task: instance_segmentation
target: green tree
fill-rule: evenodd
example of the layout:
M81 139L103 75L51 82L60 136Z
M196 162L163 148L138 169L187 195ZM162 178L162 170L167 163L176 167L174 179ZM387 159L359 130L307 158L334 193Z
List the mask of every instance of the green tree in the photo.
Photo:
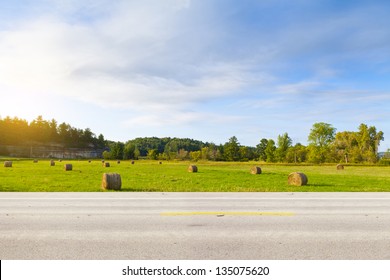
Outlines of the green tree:
M378 160L377 155L379 143L384 139L382 131L377 132L376 127L372 126L369 127L365 124L360 124L357 132L353 132L347 131L337 133L334 141L335 157L338 161L354 162L356 163L365 162L369 162L373 163Z
M371 126L369 127L365 124L361 124L359 127L358 136L358 140L359 146L363 160L369 162L376 162L378 159L377 155L378 149L380 142L384 140L383 133L382 131L377 132L375 126Z
M158 151L155 149L150 149L147 154L148 158L152 160L156 160L158 157Z
M275 142L273 139L269 139L267 143L266 150L265 148L266 160L268 162L275 162L276 160L275 153L276 149Z
M211 159L209 157L210 150L209 147L203 147L201 150L201 159L203 160L207 160Z
M244 146L240 146L242 147L239 147L239 155L240 161L249 161L250 156L251 158L251 153L248 147Z
M123 159L124 157L124 144L121 142L112 142L109 146L112 159Z
M112 153L108 151L104 151L102 154L103 158L106 160L108 160L113 159L112 154Z
M139 149L136 147L134 153L134 159L138 160L141 154Z
M101 134L99 134L99 135L96 142L99 149L100 148L105 148L106 144L106 140L105 140L103 135Z
M201 151L194 151L190 152L190 157L192 161L197 161L201 159L202 155Z
M289 148L287 152L286 157L287 162L292 163L301 163L306 161L308 152L307 147L301 144L302 143L298 143L292 147Z
M286 161L286 157L288 150L291 146L292 145L292 141L290 137L289 138L288 133L284 133L283 135L279 135L277 141L277 146L278 146L275 152L276 158L276 160L280 162L284 162Z
M358 139L358 135L356 132L344 131L336 133L334 142L334 146L336 155L336 160L339 162L358 162L362 160L361 154L359 148Z
M226 142L224 146L224 154L225 160L230 161L237 161L240 159L239 148L239 144L238 139L234 136L229 139L229 142Z
M335 138L335 133L336 129L330 124L321 122L319 123L315 123L312 128L308 137L309 149L309 161L317 163L322 163L326 161L330 158L330 147Z
M124 159L135 159L135 151L136 147L134 143L130 142L129 144L129 142L125 145L124 150Z
M262 139L261 139L259 144L256 147L256 151L259 157L259 160L264 162L268 159L267 158L265 151L268 143L268 140L264 138Z
M188 159L189 153L189 152L184 149L180 149L177 153L176 158L180 160L184 160Z
M30 123L30 127L31 139L33 141L42 143L43 142L48 142L50 141L51 131L52 131L49 123L40 115Z

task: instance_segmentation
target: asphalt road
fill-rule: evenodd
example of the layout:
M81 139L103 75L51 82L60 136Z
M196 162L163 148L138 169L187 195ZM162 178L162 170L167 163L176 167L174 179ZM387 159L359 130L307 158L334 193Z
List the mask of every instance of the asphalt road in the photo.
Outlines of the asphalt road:
M288 259L329 259L333 260L348 259L390 259L390 193L0 193L0 259L112 259L116 260L135 259Z

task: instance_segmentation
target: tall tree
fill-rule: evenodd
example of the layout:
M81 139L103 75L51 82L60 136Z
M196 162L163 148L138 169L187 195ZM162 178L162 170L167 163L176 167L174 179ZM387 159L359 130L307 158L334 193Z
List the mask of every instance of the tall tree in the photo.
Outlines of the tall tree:
M237 137L234 136L229 139L229 142L226 142L224 146L224 156L227 161L238 161L240 158L239 147L239 143Z
M275 152L276 150L275 141L271 139L270 138L267 142L267 145L265 151L266 157L266 161L269 162L274 162L276 161Z
M288 150L291 146L292 145L292 141L290 137L289 138L288 133L284 133L283 135L279 135L277 141L277 148L275 152L276 154L276 160L280 162L284 162L286 161L286 157Z
M377 132L375 126L370 126L369 128L366 124L362 124L359 126L358 137L358 141L360 150L364 161L372 162L376 162L377 160L378 145L381 143L379 142L384 140L383 133L382 131Z
M267 156L265 152L268 142L268 140L264 138L262 139L261 139L259 144L256 147L256 151L259 157L260 162L261 161L265 161L267 160Z
M111 142L109 146L112 159L123 159L124 157L124 144L121 142Z
M292 163L301 163L306 161L307 157L307 147L299 143L298 143L292 147L289 148L287 153L286 158L287 162Z
M310 161L318 163L323 163L330 157L326 158L330 153L330 144L334 141L335 137L335 133L336 129L330 124L321 122L319 123L315 123L312 128L308 137L309 148L310 152L309 157Z

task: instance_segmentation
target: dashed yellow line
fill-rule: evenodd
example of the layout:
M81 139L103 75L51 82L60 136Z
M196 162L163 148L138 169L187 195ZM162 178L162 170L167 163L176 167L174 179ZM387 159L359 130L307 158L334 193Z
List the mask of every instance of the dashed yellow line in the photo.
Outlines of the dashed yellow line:
M294 216L295 214L296 213L288 212L241 212L219 211L196 211L194 212L163 212L162 211L161 216Z

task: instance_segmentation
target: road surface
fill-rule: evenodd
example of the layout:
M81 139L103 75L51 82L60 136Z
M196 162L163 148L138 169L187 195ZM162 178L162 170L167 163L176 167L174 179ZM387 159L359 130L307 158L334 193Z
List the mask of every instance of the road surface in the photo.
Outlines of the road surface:
M0 193L0 259L111 259L115 260L138 259L267 259L309 260L314 259L330 260L351 259L390 259L390 193L124 193Z

